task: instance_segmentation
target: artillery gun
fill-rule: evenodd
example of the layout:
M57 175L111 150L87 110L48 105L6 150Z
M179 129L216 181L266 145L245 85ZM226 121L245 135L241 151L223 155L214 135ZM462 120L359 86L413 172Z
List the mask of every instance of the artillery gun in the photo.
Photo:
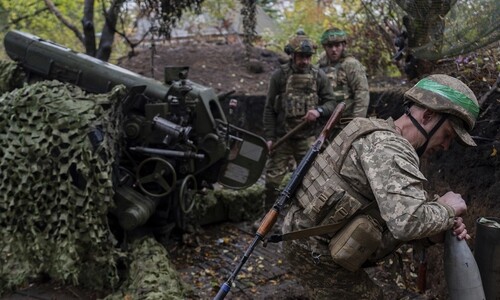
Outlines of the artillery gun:
M187 80L188 67L165 67L165 83L143 76L30 34L11 30L5 35L4 44L8 56L19 64L27 75L28 83L50 79L73 84L91 93L108 93L114 86L124 85L129 93L121 102L122 121L120 139L122 145L113 174L113 184L116 208L111 212L123 230L129 231L146 226L184 229L187 215L193 210L195 194L204 188L210 188L217 182L232 189L242 189L255 183L260 176L267 157L267 147L263 138L228 123L217 96L212 89ZM92 143L98 144L103 133L97 129L88 135Z

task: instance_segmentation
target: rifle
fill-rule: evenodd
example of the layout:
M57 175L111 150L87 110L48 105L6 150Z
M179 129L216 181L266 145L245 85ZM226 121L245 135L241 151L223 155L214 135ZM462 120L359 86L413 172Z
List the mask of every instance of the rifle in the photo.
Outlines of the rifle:
M426 288L427 270L427 264L426 249L422 248L420 253L418 270L417 283L417 288L419 293L425 293Z
M301 129L306 125L308 124L308 121L306 120L302 122L298 124L298 125L288 132L282 137L272 144L270 151L271 152L274 150L286 141L289 137L293 135Z
M324 142L329 136L331 130L338 121L342 113L346 106L344 102L340 102L337 106L324 127L321 133L299 164L285 188L281 192L273 206L267 213L256 232L253 240L248 247L236 268L233 271L228 279L220 288L214 300L219 300L224 299L229 292L233 282L253 251L259 241L263 241L267 234L275 224L280 213L296 190L314 160L319 153Z

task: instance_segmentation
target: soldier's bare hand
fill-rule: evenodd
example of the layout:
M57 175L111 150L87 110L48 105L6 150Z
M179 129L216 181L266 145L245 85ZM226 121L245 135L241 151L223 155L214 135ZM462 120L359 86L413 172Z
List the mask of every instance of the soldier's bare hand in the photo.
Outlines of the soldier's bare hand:
M457 217L454 222L453 231L453 233L459 240L468 239L466 240L470 239L470 235L467 232L466 226L461 217Z
M270 140L266 142L268 148L268 152L271 153L271 149L273 144L273 142L274 141Z
M453 208L455 212L455 216L460 216L465 214L467 209L467 206L464 200L461 196L461 195L451 191L438 198L437 202L445 204L452 207Z
M308 111L307 112L305 116L302 119L306 120L310 122L315 122L317 118L321 117L320 116L320 114L316 109L312 109Z

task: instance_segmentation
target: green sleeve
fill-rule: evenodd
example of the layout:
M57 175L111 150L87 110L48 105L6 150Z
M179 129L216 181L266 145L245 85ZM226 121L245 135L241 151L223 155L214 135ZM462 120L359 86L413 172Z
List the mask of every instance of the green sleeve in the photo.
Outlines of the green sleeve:
M281 70L276 70L271 77L268 91L264 108L263 117L264 139L275 141L277 137L276 133L278 112L274 110L276 98L279 96L280 90L280 83L282 74Z
M364 67L358 60L354 59L347 59L344 65L344 69L346 73L347 80L347 84L349 89L349 94L353 96L353 100L352 117L366 117L367 115L370 100L369 95L369 87L367 78L366 73Z

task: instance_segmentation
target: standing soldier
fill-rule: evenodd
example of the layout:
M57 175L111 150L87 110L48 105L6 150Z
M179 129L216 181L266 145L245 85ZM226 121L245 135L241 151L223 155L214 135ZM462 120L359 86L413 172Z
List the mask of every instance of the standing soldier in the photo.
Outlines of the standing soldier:
M343 127L351 120L356 117L366 117L369 104L369 87L364 66L355 58L347 53L346 49L347 37L346 32L337 28L333 28L325 31L321 37L321 43L325 52L321 57L319 61L319 68L323 70L327 75L332 85L337 102L345 101L346 107L343 113L338 132ZM332 135L334 137L335 131Z
M319 118L328 118L336 106L332 87L325 73L311 64L311 57L316 51L317 46L300 30L295 37L290 39L284 50L290 57L289 62L283 65L272 74L263 114L264 135L266 139L269 150L271 150L273 143L299 124L306 120L312 123ZM296 163L300 162L314 141L314 125L307 125L291 136L281 145L271 152L266 169L266 178L265 209L270 209L278 195L277 189L286 173L292 156ZM259 226L254 223L254 227Z

